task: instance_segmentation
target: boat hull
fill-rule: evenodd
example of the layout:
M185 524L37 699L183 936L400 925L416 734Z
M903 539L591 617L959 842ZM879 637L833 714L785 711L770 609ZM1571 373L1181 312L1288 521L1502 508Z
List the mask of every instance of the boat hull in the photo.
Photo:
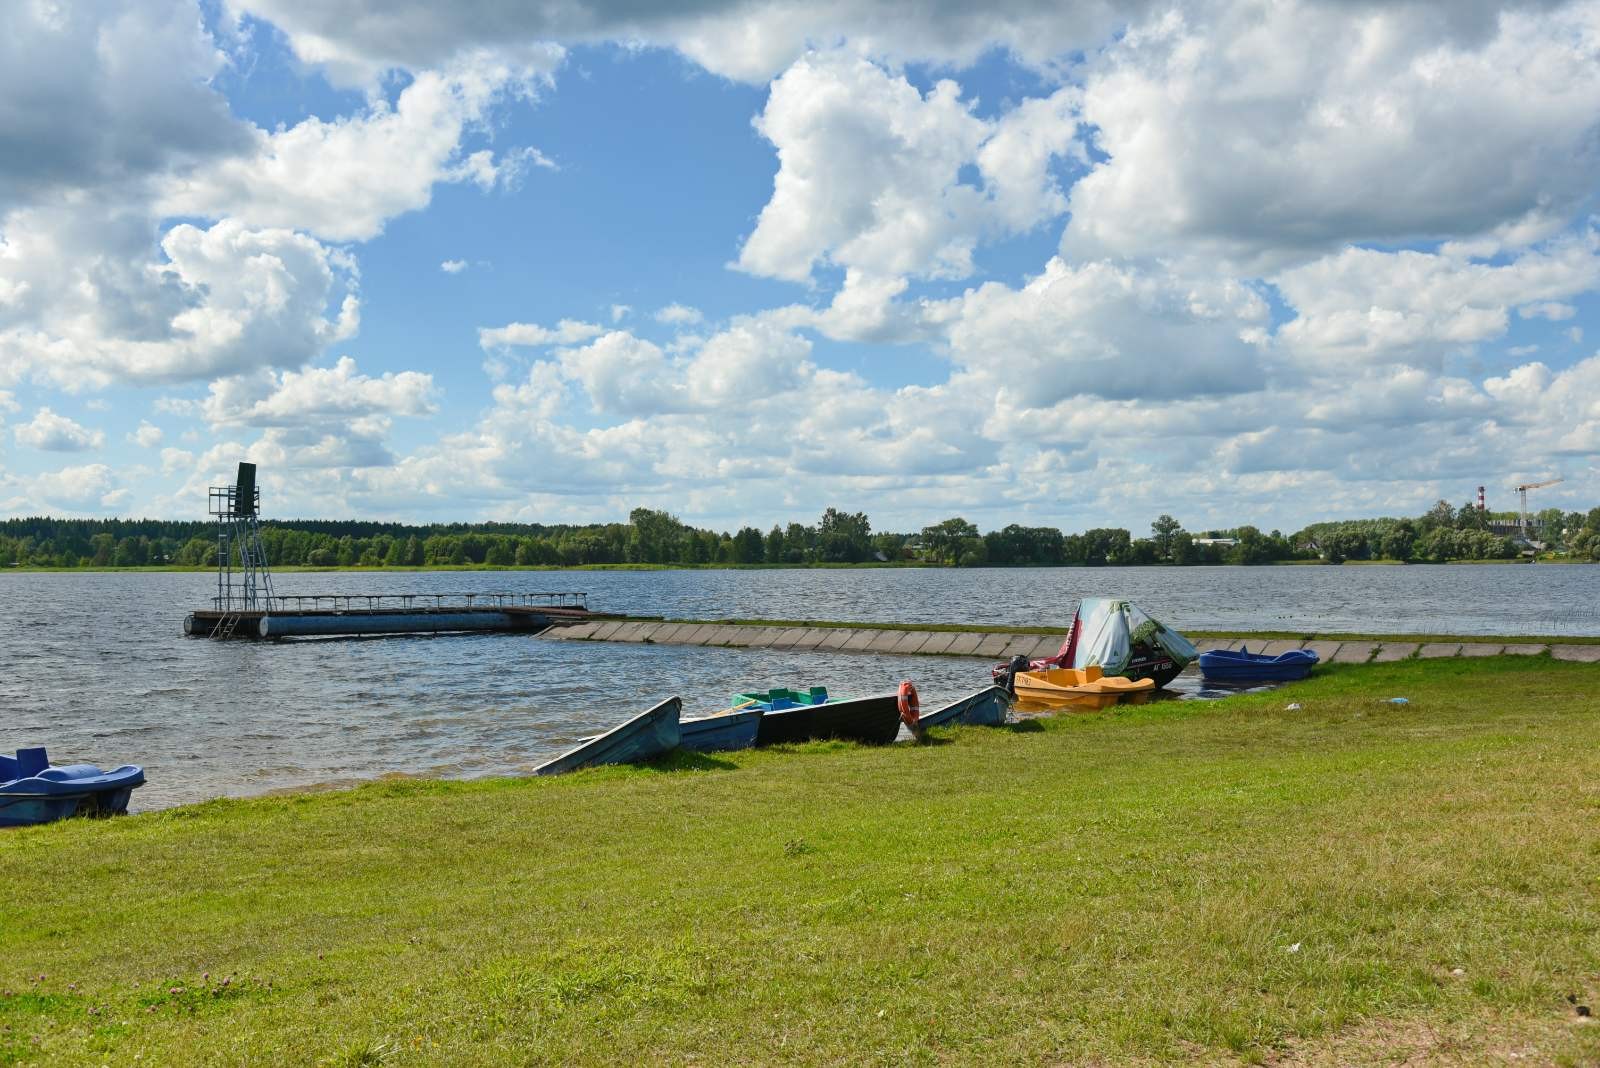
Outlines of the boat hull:
M672 697L607 732L587 740L575 748L535 769L535 775L553 775L600 765L637 762L650 759L677 747L680 741L681 698Z
M78 816L110 816L126 813L133 790L145 783L143 768L131 765L107 771L91 765L49 766L42 749L21 751L17 760L0 756L0 774L17 776L0 782L0 827L33 825Z
M1120 676L1105 676L1095 666L1083 669L1057 668L1044 671L1019 672L1013 681L1018 700L1027 704L1090 710L1103 709L1121 700L1130 703L1144 703L1158 686L1150 679L1135 680Z
M760 722L756 745L764 746L833 738L856 741L868 744L889 744L897 738L901 724L897 694L879 696L764 712Z
M760 709L741 709L713 716L680 721L680 747L686 750L701 752L733 751L753 747L756 743L760 724L764 714Z
M1004 723L1011 703L1009 696L1002 687L990 686L919 717L918 724L921 729L958 723L968 725L999 725Z

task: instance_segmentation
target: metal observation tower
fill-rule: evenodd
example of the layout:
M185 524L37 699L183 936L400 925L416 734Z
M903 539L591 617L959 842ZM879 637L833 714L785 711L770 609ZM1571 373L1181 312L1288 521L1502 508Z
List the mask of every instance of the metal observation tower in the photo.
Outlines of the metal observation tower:
M209 512L217 521L217 589L209 607L191 611L184 621L184 634L196 637L258 639L368 635L460 633L476 631L537 633L548 628L604 619L625 620L625 615L590 613L583 592L519 592L403 593L275 595L259 528L259 494L254 463L240 462L235 485L209 488Z
M223 616L212 633L213 637L230 638L243 613L258 613L266 610L273 595L270 568L260 539L259 520L260 493L256 483L256 467L254 463L240 462L235 485L209 487L209 512L217 520L217 594L213 600L215 610Z

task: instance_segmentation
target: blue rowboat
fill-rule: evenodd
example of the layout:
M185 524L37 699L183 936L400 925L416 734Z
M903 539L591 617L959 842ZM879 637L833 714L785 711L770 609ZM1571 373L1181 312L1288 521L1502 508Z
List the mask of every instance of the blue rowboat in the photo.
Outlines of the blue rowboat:
M40 824L75 816L108 816L126 813L133 789L146 782L142 767L127 765L107 772L93 765L50 766L45 748L18 749L16 758L0 755L0 827Z
M1011 698L1001 686L990 686L919 717L918 726L923 729L957 723L972 725L999 725L1004 723L1011 704Z
M897 738L901 724L897 694L764 711L759 723L757 746L797 743L818 739L836 738L872 744L889 744Z
M1232 682L1292 681L1304 679L1319 661L1318 654L1309 650L1292 650L1275 656L1257 653L1253 654L1243 648L1235 651L1221 650L1202 653L1199 658L1202 676L1209 681Z
M755 745L763 712L759 707L733 709L711 716L680 721L680 748L701 752L728 751L748 748Z
M680 739L681 698L672 697L601 735L588 739L575 748L535 769L534 775L553 775L605 764L630 763L646 760L666 752L678 746Z

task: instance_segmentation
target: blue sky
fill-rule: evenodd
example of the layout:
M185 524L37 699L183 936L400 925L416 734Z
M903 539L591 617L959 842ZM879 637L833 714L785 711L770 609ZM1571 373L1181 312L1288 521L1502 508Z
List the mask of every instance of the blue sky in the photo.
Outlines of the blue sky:
M270 515L610 522L643 504L717 527L814 519L827 506L866 511L880 529L911 529L959 513L990 529L1011 522L1142 527L1163 511L1198 529L1247 521L1288 529L1322 518L1416 512L1487 485L1492 506L1510 507L1515 482L1561 476L1539 503L1586 509L1600 500L1600 231L1593 215L1600 111L1600 4L1242 2L1050 4L1013 0L992 7L706 2L642 15L632 6L352 0L129 0L116 4L12 4L1 16L0 91L19 104L0 117L0 514L202 516L205 490L243 457L262 464Z

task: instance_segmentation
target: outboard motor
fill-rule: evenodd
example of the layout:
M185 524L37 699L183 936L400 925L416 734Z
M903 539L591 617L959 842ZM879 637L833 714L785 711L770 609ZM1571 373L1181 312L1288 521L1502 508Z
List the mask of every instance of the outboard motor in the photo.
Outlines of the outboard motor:
M1007 665L1002 677L1001 684L1008 694L1015 698L1015 677L1020 672L1025 672L1031 669L1031 661L1027 656L1019 655L1013 657Z

